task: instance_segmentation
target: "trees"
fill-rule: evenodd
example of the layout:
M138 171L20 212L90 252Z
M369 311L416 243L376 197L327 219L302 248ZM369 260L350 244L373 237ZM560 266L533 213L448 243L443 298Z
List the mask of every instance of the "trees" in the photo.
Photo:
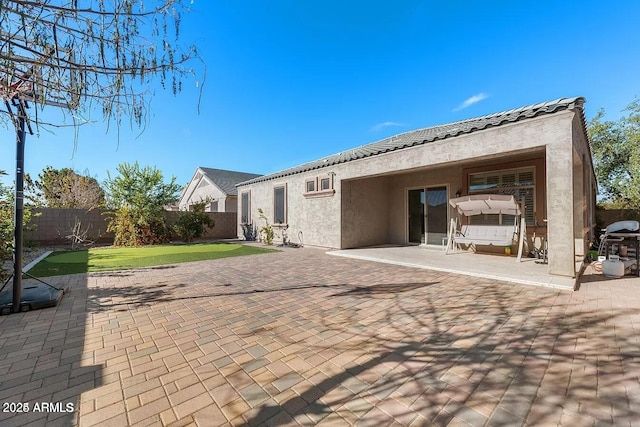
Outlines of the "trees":
M604 121L604 110L600 110L596 116L588 122L588 129L595 168L602 200L617 208L640 208L640 99L635 99L624 111L628 113L616 121Z
M0 4L0 95L4 101L35 101L36 111L31 120L37 124L62 125L58 123L46 123L38 112L47 102L74 113L65 115L65 120L72 120L72 125L80 125L88 122L92 110L99 109L107 122L120 125L122 118L129 118L133 124L141 125L145 117L149 97L154 93L149 88L152 79L158 77L163 88L169 86L174 94L181 91L183 77L196 76L197 72L186 66L192 59L199 58L195 46L181 48L178 43L182 13L189 11L191 2L187 0L121 0L117 2L81 0L46 0L42 1L6 0ZM11 103L0 103L5 113L10 113Z
M169 183L165 183L162 172L154 167L147 166L142 169L137 161L135 164L123 163L119 165L117 169L119 176L112 178L110 174L105 182L105 187L107 191L107 205L115 210L107 230L115 233L114 244L118 246L132 246L161 243L168 241L170 236L170 231L165 223L164 207L176 200L181 187L175 182L177 178L173 177Z
M0 181L0 261L6 259L11 252L13 236L13 198L11 189L7 187ZM6 175L5 171L0 170L0 175ZM0 262L0 268L3 263ZM0 272L0 277L2 276L2 272Z
M0 278L4 278L4 272L2 271L2 262L10 257L13 251L14 229L14 188L6 186L0 181ZM23 221L23 225L27 226L33 217L31 210L28 208L24 210ZM6 175L6 171L0 170L0 175Z
M38 176L36 181L27 180L27 187L32 189L35 193L32 197L41 201L44 206L56 208L73 208L92 209L104 206L105 200L105 194L96 179L86 175L81 175L69 168L57 169L47 166Z
M192 59L198 57L195 47L181 49L177 43L179 34L182 11L189 10L190 0L121 0L117 1L69 0L2 0L0 4L0 101L0 120L11 123L16 131L16 184L15 223L16 237L15 252L20 254L22 250L22 237L24 148L27 131L33 135L33 126L47 125L62 126L69 119L74 127L89 122L93 111L99 109L108 125L115 124L119 129L123 117L129 119L132 125L141 126L147 116L148 99L154 93L149 86L153 78L159 77L163 88L169 84L175 95L182 89L182 77L196 73L184 66ZM21 260L16 256L12 311L19 310L21 298ZM46 117L62 117L61 122L45 122L40 112L47 105L59 106L68 114ZM35 104L35 115L27 110Z

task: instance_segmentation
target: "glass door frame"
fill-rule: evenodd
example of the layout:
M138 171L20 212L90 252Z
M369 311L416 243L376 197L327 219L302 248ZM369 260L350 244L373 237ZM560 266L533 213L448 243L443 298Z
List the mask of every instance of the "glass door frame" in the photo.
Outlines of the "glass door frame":
M450 185L448 184L439 184L418 186L414 186L405 188L405 241L407 245L418 246L441 246L438 244L428 244L428 235L427 220L428 212L427 193L429 189L435 189L444 187L446 192L447 208L447 215L445 223L445 234L448 233L448 229L451 215L448 203L451 194ZM424 223L424 233L422 234L420 243L410 241L410 219L409 192L412 190L423 190L425 199L425 201L422 215Z

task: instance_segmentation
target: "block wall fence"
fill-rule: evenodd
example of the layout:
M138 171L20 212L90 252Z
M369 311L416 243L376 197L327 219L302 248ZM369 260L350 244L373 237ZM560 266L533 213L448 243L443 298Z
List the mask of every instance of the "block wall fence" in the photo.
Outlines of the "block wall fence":
M24 242L30 241L42 245L60 245L71 244L65 236L69 235L77 219L81 224L82 231L89 229L87 235L88 239L101 244L109 244L113 243L114 234L106 231L110 217L107 210L97 209L89 211L83 209L33 208L32 213L38 213L41 215L32 218L31 224L36 226L34 230L24 230ZM206 234L200 240L211 240L237 238L237 212L206 212L215 222L214 227L207 229ZM181 212L166 211L167 223L171 228ZM173 238L178 239L177 235Z
M618 221L629 220L640 220L640 209L608 209L596 208L596 218L600 226L605 227L613 223Z

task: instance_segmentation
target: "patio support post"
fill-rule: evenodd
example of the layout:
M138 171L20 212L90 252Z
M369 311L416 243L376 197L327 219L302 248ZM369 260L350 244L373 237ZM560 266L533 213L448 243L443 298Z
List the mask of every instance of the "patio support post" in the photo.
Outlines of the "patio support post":
M549 273L569 277L575 277L574 217L573 212L574 206L573 145L572 122L576 112L568 111L557 115L557 124L553 128L554 132L548 134L546 149L546 203L548 226L547 230Z

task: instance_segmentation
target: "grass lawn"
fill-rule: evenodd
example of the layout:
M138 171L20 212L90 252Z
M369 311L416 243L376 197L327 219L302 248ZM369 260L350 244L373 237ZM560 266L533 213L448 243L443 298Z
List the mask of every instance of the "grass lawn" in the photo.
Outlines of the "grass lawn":
M154 266L239 256L272 252L276 250L238 244L220 243L198 243L200 244L164 245L127 248L95 248L87 250L54 252L41 261L28 272L31 276L42 277L80 273L119 270Z

